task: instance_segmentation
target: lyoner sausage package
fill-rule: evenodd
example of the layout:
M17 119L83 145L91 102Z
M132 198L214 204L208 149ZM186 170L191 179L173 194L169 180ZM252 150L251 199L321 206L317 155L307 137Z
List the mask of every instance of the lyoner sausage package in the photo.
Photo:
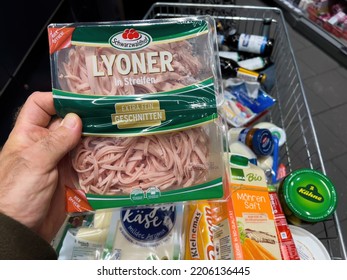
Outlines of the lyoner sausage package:
M218 112L222 100L220 72L214 19L209 16L198 16L187 18L123 22L66 24L52 24L48 26L50 49L52 84L55 107L59 116L63 117L70 112L78 113L83 123L83 136L77 147L71 152L70 159L66 166L66 175L63 179L69 193L68 204L73 211L153 204L204 199L221 198L223 194L222 179L223 162L222 157L224 143L221 131L223 127Z

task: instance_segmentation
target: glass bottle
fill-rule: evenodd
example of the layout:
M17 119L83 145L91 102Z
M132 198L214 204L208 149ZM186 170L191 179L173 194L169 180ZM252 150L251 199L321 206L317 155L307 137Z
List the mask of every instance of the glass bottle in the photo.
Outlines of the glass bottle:
M274 147L274 143L273 138L271 133L268 129L254 128L231 128L228 132L228 139L230 143L235 141L239 141L245 144L258 156L264 156L271 155L273 151Z
M264 57L258 56L256 57L247 59L239 61L238 60L238 65L243 68L254 71L256 71L262 70L273 64L270 58L268 57Z
M220 57L220 62L221 70L223 78L227 79L228 78L239 78L245 80L245 81L254 82L264 83L266 79L266 74L260 72L260 73L240 67L236 61L230 59L226 59L222 57Z
M262 28L261 35L267 38L271 37L270 36L270 31L272 20L271 18L265 18L264 17L263 22Z
M233 50L247 52L261 55L262 56L269 57L273 51L274 43L274 39L268 39L267 37L263 36L243 33L239 34L240 33L235 33L235 34L227 36L225 40L226 45Z

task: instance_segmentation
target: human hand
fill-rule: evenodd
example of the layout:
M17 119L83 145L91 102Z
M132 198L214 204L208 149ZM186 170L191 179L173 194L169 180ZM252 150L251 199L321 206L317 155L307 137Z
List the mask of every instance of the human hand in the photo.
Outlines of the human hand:
M60 227L65 218L64 186L59 184L58 167L67 153L77 145L81 136L82 124L80 118L75 114L67 114L63 120L51 118L56 114L54 107L52 93L46 92L35 92L29 96L19 114L14 127L0 154L0 212L18 221L34 231L46 240L50 242Z

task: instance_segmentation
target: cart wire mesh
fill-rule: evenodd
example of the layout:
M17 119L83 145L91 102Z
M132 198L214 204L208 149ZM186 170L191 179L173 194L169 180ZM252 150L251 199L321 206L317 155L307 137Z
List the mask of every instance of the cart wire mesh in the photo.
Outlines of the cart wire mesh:
M287 138L285 145L280 148L280 162L286 166L287 173L302 168L311 168L326 174L322 157L307 100L304 91L286 27L284 17L281 10L277 8L216 4L172 3L158 2L153 4L145 15L143 19L154 19L180 17L188 17L194 15L210 15L225 28L235 28L239 32L260 35L264 18L271 18L270 36L275 42L271 58L275 65L275 83L269 94L277 100L276 104L266 116L266 121L272 122L285 130ZM335 212L331 218L323 222L317 223L304 227L317 237L324 244L333 260L347 259L346 250L337 213Z

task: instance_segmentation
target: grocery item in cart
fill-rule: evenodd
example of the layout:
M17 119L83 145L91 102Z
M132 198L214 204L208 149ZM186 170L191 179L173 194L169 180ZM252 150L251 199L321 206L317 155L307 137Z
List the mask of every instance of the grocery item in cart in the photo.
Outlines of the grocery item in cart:
M272 135L277 137L279 141L279 143L278 143L280 147L285 143L286 139L286 134L284 130L280 127L270 122L259 122L252 127L257 128L264 128L269 129L272 134Z
M258 83L247 82L242 79L235 79L231 78L224 81L224 97L225 101L223 107L223 112L224 110L226 120L228 124L234 127L240 127L248 125L268 113L272 106L276 103L276 99L271 96L262 89Z
M280 246L282 259L285 260L301 260L295 244L291 231L291 229L288 224L285 216L283 212L277 192L277 188L272 185L268 186L269 191L269 195L273 211L276 226L277 234Z
M267 57L263 57L257 56L257 57L246 59L238 62L239 66L249 70L254 70L259 71L270 66L272 63L271 59Z
M227 51L220 51L218 52L221 63L225 66L224 67L228 65L229 67L230 68L235 69L240 67L251 71L255 71L259 72L259 71L267 68L272 65L273 65L273 63L269 57L262 57L258 56L246 59L242 57L242 55L237 52ZM222 66L222 70L223 70L223 66L221 65ZM265 76L264 79L265 81Z
M231 154L240 155L248 158L250 162L257 165L257 157L255 153L245 144L240 141L233 141L229 143L229 151Z
M230 204L229 208L230 218L231 232L237 231L239 235L239 240L233 240L233 246L235 259L244 259L248 260L257 259L269 260L282 259L275 221L265 176L264 171L259 167L250 163L247 158L235 155L230 155L230 172L228 178L228 199Z
M259 35L243 33L234 33L226 36L224 43L233 50L247 52L261 55L265 57L270 56L273 50L274 46L274 39Z
M242 66L242 67L236 62L230 59L227 59L221 56L220 57L220 61L221 67L222 77L226 79L231 78L237 78L250 82L265 83L267 77L264 73L253 71L253 69L249 69Z
M314 235L308 231L301 227L292 225L289 225L290 230L294 239L295 245L301 260L331 260L329 253L321 241Z
M185 260L215 260L216 258L215 254L214 239L214 231L213 210L208 201L203 200L201 201L188 203L185 207L184 217L185 243Z
M257 156L268 156L272 154L274 148L274 144L273 137L271 133L268 129L250 128L241 127L239 128L233 128L229 129L228 134L228 140L231 144L236 141L240 141L250 148Z
M287 175L281 183L279 189L279 195L283 209L289 221L295 225L303 225L307 223L314 223L326 220L328 218L333 214L337 206L337 194L334 185L327 176L313 169L303 168L294 171Z
M243 59L242 55L237 52L227 51L219 50L218 52L219 58L223 58L235 61L237 62L238 61L243 60Z
M60 260L134 260L155 260L170 259L170 260L182 258L181 254L183 249L181 237L182 235L183 204L164 204L145 207L127 208L120 208L109 210L99 210L94 213L90 212L81 216L73 216L66 225L64 234L62 238L60 247L57 249ZM72 221L75 217L83 217L83 223L73 227Z
M223 126L217 110L222 101L220 71L217 49L217 44L213 17L207 16L175 19L98 23L52 24L48 27L50 46L53 94L55 107L58 115L62 117L72 111L81 117L83 125L83 136L79 144L71 154L71 163L65 168L71 172L65 179L65 185L84 191L92 209L101 209L125 206L131 206L189 200L223 197L222 177L223 163L221 159L223 143L222 130Z
M265 156L261 156L257 157L257 166L261 167L264 170L265 174L271 173L272 172L273 162L273 157L272 155L269 155Z
M240 247L236 247L239 245L239 235L233 223L236 221L230 219L229 207L232 206L228 204L228 200L210 200L209 203L212 210L213 224L213 240L215 251L215 260L231 260L235 259L234 252L240 251Z

